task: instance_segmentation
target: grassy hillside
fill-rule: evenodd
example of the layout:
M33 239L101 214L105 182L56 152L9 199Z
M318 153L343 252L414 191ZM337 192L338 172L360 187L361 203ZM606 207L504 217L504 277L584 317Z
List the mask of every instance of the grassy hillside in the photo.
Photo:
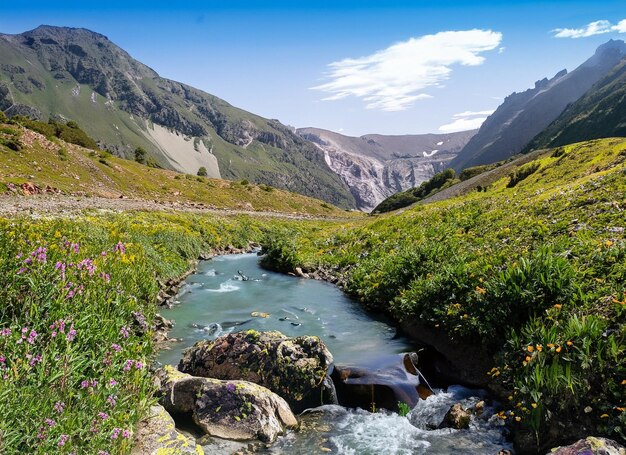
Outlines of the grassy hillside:
M360 226L333 227L317 235L300 235L279 229L269 237L267 248L271 260L285 270L300 266L305 270L323 268L346 277L346 290L372 309L389 313L416 337L434 346L458 364L460 377L477 384L486 384L499 392L508 407L499 416L513 427L519 446L533 451L591 434L606 435L623 441L626 427L626 248L624 211L626 188L626 139L607 139L559 147L501 176L484 191L475 191L436 203L418 205L399 214L387 214Z
M162 78L154 71L136 60L102 35L84 29L43 26L19 35L0 35L0 110L12 115L24 114L44 119L60 117L80 122L89 134L99 141L100 146L129 159L136 147L141 146L163 167L195 173L199 167L217 161L219 172L211 175L234 180L245 179L258 183L268 184L322 199L345 208L355 208L355 202L347 187L325 162L322 152L276 120L270 120L237 108L214 96L181 83ZM165 128L174 142L156 138L153 133L155 125ZM192 141L195 149L190 152L182 143Z
M252 184L246 181L236 182L182 174L171 171L152 168L135 162L114 157L110 153L86 149L55 138L47 138L36 132L18 125L0 124L0 189L7 190L7 184L20 185L29 181L42 188L49 186L69 194L91 195L116 198L121 196L140 199L202 203L219 208L307 213L316 215L345 216L346 212L319 200L262 185ZM11 143L18 143L18 147L11 148Z

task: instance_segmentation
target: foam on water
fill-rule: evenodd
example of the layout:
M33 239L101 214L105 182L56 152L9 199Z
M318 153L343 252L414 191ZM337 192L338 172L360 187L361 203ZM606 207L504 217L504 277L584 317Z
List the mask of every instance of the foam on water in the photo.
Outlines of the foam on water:
M240 289L240 287L236 285L231 281L229 279L229 281L221 283L219 289L206 289L207 292L218 293L225 293L232 292L236 291Z

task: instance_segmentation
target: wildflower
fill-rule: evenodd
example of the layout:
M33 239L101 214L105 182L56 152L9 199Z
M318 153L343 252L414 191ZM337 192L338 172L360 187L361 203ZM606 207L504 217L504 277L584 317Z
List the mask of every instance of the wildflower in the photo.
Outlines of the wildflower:
M525 361L525 362L529 362L531 361L531 357L530 356L526 356Z
M615 411L616 410L620 412L624 412L625 408L623 407L615 407Z
M561 309L562 308L562 304L555 304L553 307L557 309Z
M605 245L607 248L612 246L613 244L614 243L610 240L607 240L605 243Z
M509 401L512 401L513 400L513 396L511 395L509 395L508 398Z
M72 324L66 336L66 340L69 342L71 342L75 339L77 332L75 329L73 324Z
M123 371L127 371L126 372L130 370L134 362L133 361L133 360L127 359L123 368Z
M547 347L551 349L555 347L556 346L552 343L548 343L547 346Z
M52 427L56 425L56 422L54 420L47 418L44 421L44 423L50 427Z
M478 286L476 286L476 292L482 295L484 295L486 293L486 289L482 288Z
M606 414L603 414L599 417L603 419L610 417L609 416L609 415L605 413Z
M515 418L516 422L520 422L522 420L520 416L516 416Z
M573 342L568 340L566 343L568 347L569 346L571 347L573 344Z
M31 367L38 363L39 363L43 360L42 359L41 355L34 355L36 356L31 356L30 359L29 364Z
M543 350L543 346L541 344L537 344L539 345L536 345L536 349L539 353L540 352Z
M234 392L236 388L234 383L228 383L226 386L227 391L232 392Z
M105 419L106 421L109 417L109 415L107 413L103 412L99 412L98 415L99 418L104 421Z
M63 412L65 407L65 403L60 401L57 401L54 406L54 410L59 414Z
M58 446L64 446L69 439L69 435L63 434L59 437Z
M111 378L109 381L109 386L112 387L116 386L118 383L115 379Z
M31 330L31 331L29 334L27 342L30 344L34 344L36 337L37 339L38 334L35 330Z
M111 435L111 439L117 439L119 436L122 430L119 428L114 428Z
M109 395L107 398L107 402L111 407L115 407L116 406L117 396L115 395Z
M120 330L120 335L125 339L129 337L129 330L127 326L123 326Z
M563 347L560 346L556 347L555 351L558 353L560 353L562 349L562 348Z
M102 272L101 272L99 276L107 283L111 282L110 281L110 275L106 273Z
M98 455L109 455L109 453L103 450L99 450Z
M143 363L139 361L135 361L135 368L139 370L143 368Z
M0 336L7 336L11 335L12 332L10 328L2 328L4 329L0 330Z
M130 438L131 434L130 430L126 429L124 429L122 433L122 437L126 439Z
M126 249L124 245L121 241L117 241L119 242L114 246L114 251L119 253L121 254L125 254Z
M621 385L626 385L626 379L621 381Z
M527 346L527 348L528 352L532 352L534 351L534 347L531 345Z
M111 346L112 349L116 352L122 351L121 350L121 346L119 344L113 343Z
M532 403L531 406L533 409L536 409L538 405L536 404L538 403Z
M61 272L61 277L63 281L65 280L66 276L66 264L61 262L57 262L55 266L55 268Z

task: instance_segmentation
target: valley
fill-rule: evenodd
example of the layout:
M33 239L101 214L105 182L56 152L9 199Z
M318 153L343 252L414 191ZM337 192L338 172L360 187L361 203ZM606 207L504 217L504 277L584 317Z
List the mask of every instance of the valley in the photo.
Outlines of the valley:
M20 33L0 33L0 437L0 453L131 455L180 454L500 454L610 455L623 453L626 440L626 165L625 89L626 43L614 37L626 32L626 21L596 20L585 29L555 28L532 50L545 60L578 62L571 71L559 71L522 53L519 41L487 28L439 31L398 41L381 27L375 34L393 42L383 50L359 34L332 38L326 71L314 82L302 76L329 44L310 27L321 16L299 16L308 22L260 22L267 12L258 8L253 21L234 5L183 22L186 29L211 31L194 44L213 66L195 60L206 80L241 84L252 108L257 97L298 119L319 119L325 127L298 127L244 110L193 86L164 77L103 35L85 28L45 25ZM188 49L174 47L181 38L163 28L163 68L185 67ZM524 75L544 71L555 76L533 75L534 87L499 98L522 80L512 71L514 58L525 62ZM375 134L377 130L395 133L409 116L413 131L440 131L432 134ZM357 32L349 22L334 28L324 21L323 33ZM248 73L234 79L227 66L240 64L245 54ZM609 34L593 46L560 43ZM399 11L389 7L371 17L382 23L391 10L400 25ZM221 14L229 18L229 34L219 34ZM366 7L345 17L365 19ZM295 97L307 86L317 97ZM284 32L294 43L274 40ZM461 6L444 10L458 16Z

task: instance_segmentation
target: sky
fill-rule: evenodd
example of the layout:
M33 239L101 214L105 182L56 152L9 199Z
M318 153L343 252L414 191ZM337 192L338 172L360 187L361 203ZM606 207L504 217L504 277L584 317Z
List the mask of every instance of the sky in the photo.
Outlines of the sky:
M42 24L87 28L104 35L164 77L186 83L220 97L239 108L297 127L319 127L353 136L368 134L412 134L449 132L476 128L510 93L522 91L565 68L571 71L594 53L596 47L610 39L626 39L626 1L511 1L465 0L415 1L402 0L252 1L232 0L178 1L64 1L16 0L3 5L0 17L0 33L21 33Z

